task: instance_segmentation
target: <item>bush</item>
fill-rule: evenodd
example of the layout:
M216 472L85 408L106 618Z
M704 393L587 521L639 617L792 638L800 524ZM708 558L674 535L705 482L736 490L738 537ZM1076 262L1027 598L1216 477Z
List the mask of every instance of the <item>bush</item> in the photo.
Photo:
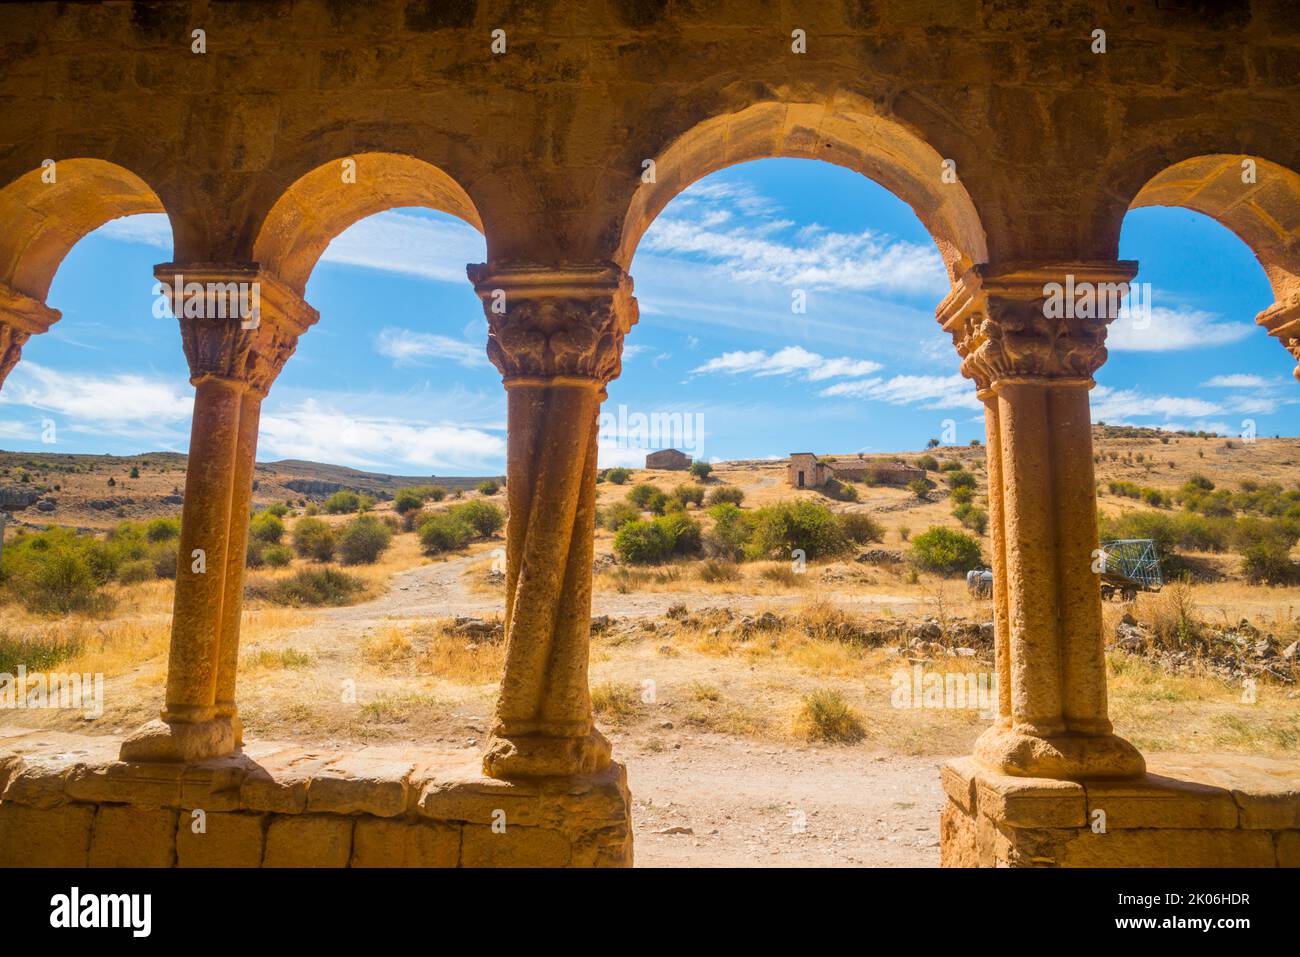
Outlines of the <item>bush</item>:
M932 455L927 454L921 456L915 460L915 466L925 471L937 471L939 466L936 458Z
M672 553L672 545L658 521L646 521L638 519L623 525L615 536L614 548L620 560L628 564L657 564L667 559Z
M338 536L338 548L341 562L346 565L369 564L376 562L389 545L391 540L391 531L383 522L371 515L361 515L349 522Z
M962 463L956 459L951 459L943 462L940 467L940 471L947 473L962 471L963 469Z
M710 559L702 563L697 573L700 580L709 583L729 582L739 580L742 576L740 570L733 562Z
M126 563L118 570L118 581L124 585L132 585L156 579L153 563L147 559L138 559Z
M479 501L471 501L452 507L448 512L461 519L472 528L478 537L489 538L504 526L505 519L504 511L495 504Z
M629 502L616 502L598 511L598 521L601 527L614 532L618 531L621 527L629 522L639 520L641 511Z
M145 536L148 541L153 543L170 541L179 538L180 530L180 520L175 518L157 518L152 520L146 525Z
M462 517L450 512L443 512L429 517L419 528L419 536L422 548L428 554L435 554L459 549L468 545L475 538L475 529Z
M708 507L726 503L738 506L744 501L744 492L736 486L723 485L710 490L705 500Z
M974 489L976 486L976 480L973 474L964 470L949 471L945 480L951 489L956 489L964 487Z
M681 512L666 515L654 521L660 527L669 545L672 554L686 556L696 555L700 552L702 543L702 530L699 522Z
M673 490L672 497L684 507L689 504L702 506L705 496L705 489L698 485L688 485L684 484L678 486Z
M1236 532L1237 548L1242 557L1242 572L1250 581L1268 584L1285 584L1295 579L1297 568L1290 558L1290 552L1296 542L1296 533L1284 523L1256 518L1243 518L1238 522Z
M75 612L92 612L106 608L107 598L98 594L94 579L83 557L70 550L55 549L47 552L26 566L18 577L18 594L24 606L33 613L66 615Z
M652 485L645 483L641 483L632 487L627 494L627 500L638 508L642 510L646 509L651 498L657 494L662 494Z
M290 512L290 506L285 503L274 503L266 508L264 511L278 518L283 518Z
M704 535L702 544L707 554L731 562L743 560L745 547L749 544L752 534L752 527L747 517L735 503L723 502L710 507L709 513L713 520L713 527Z
M250 521L250 538L255 541L266 544L275 544L280 542L285 530L283 522L276 516L266 511L262 511L255 514Z
M928 500L933 484L929 479L919 478L908 483L907 488L914 494L915 498L921 501Z
M753 533L747 552L753 558L789 559L794 549L801 549L807 559L832 557L847 550L849 544L838 517L825 505L815 501L801 500L794 502L783 502L757 509L752 515Z
M400 515L405 515L420 509L424 502L424 498L413 487L407 487L399 490L394 499L394 510Z
M911 541L911 558L916 567L944 574L962 573L981 565L981 550L978 541L966 534L942 527L932 527Z
M859 496L856 487L840 480L831 478L822 486L824 494L835 500L843 502L856 502Z
M845 513L840 516L840 522L845 536L848 541L858 545L883 542L884 534L884 528L866 512Z
M333 559L336 547L336 537L329 525L317 518L302 518L297 521L292 532L292 541L294 550L300 557L319 562L326 562Z
M713 470L711 465L702 461L694 461L689 469L690 474L701 482L705 482Z
M150 549L149 556L156 577L166 579L175 579L179 561L178 547L169 543L160 543Z
M254 569L261 568L265 563L263 552L266 546L265 543L261 542L254 538L250 537L246 544L245 567Z
M360 579L333 568L319 569L302 569L290 577L270 582L251 582L245 587L249 597L262 599L279 605L300 606L347 605L365 590L365 585Z
M953 515L960 521L962 525L972 530L979 535L983 535L987 529L988 519L988 513L968 502L963 502L953 509Z
M275 568L287 567L293 559L293 550L282 544L273 544L266 547L262 553L263 559L268 566Z
M482 495L487 496L491 496L495 495L499 492L500 488L496 480L488 479L481 482L476 486L476 490Z
M329 514L344 514L356 512L360 509L362 502L361 496L356 492L349 490L339 490L327 498L323 506L325 512Z
M605 475L606 480L615 485L622 485L629 479L631 472L626 468L617 467L608 469Z
M809 741L820 741L832 743L852 743L863 739L866 733L858 715L837 690L822 689L803 696L796 721L798 732Z

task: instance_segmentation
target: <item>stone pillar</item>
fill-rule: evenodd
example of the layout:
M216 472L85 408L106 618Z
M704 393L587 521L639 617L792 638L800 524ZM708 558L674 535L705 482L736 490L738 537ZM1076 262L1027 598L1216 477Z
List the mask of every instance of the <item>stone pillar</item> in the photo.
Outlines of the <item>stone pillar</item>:
M995 592L995 641L1000 687L999 721L977 741L975 755L986 767L1012 775L1080 780L1141 775L1145 762L1133 746L1115 735L1108 717L1099 574L1093 569L1098 543L1089 395L1094 371L1106 360L1105 334L1137 265L1131 262L973 268L938 309L938 317L962 356L962 373L975 380L986 405Z
M610 745L592 723L588 677L598 411L606 383L619 374L623 337L637 317L630 278L613 264L575 267L488 264L469 267L469 275L483 303L489 326L488 356L501 373L508 394L507 561L505 623L506 661L495 717L484 757L485 773L500 778L568 775L598 771L610 763Z
M196 389L174 602L166 697L160 720L150 722L125 740L121 750L122 760L159 761L192 761L232 752L241 738L234 697L242 598L242 585L260 404L302 334L319 317L300 297L254 264L164 264L155 269L180 325L184 348ZM241 294L242 307L230 298Z
M19 360L22 348L30 336L46 332L62 315L57 311L5 284L0 283L0 387Z
M1298 363L1293 372L1295 377L1300 380L1300 292L1275 303L1256 317L1256 322L1268 330L1269 334L1277 338Z

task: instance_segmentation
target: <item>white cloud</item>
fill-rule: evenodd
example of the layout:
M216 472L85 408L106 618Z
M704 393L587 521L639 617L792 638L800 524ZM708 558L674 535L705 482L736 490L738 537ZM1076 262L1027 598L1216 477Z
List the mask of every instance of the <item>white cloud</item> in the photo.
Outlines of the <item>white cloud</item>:
M919 404L922 409L966 408L982 409L983 405L977 397L974 383L960 375L945 376L923 375L898 375L887 380L878 378L839 383L823 390L820 395L830 398L857 398L885 402L892 405L906 405Z
M156 434L170 431L171 427L190 418L193 400L188 382L129 374L103 375L60 371L28 361L16 365L0 395L0 403L30 407L65 417L73 429L106 428L121 432Z
M404 328L386 327L375 337L375 348L380 354L392 359L397 365L414 364L429 360L450 360L467 367L486 366L488 362L484 344L460 340L437 334L418 332Z
M358 221L333 239L321 258L322 262L349 265L443 282L469 284L464 265L486 260L485 238L475 229L462 221L449 216L434 218L428 216L389 210ZM100 230L104 236L122 241L145 244L168 250L172 249L172 235L168 220L164 214L144 214L111 221Z
M622 360L625 361L632 359L649 351L649 346L641 344L629 344L625 343L622 350Z
M797 375L808 381L820 381L831 378L870 375L883 367L877 362L846 357L829 358L797 346L789 346L771 354L761 350L728 352L709 360L691 371L697 373L751 374L757 376L782 376Z
M1117 424L1135 419L1146 419L1162 417L1169 420L1174 417L1197 418L1222 414L1224 408L1217 403L1197 398L1147 394L1135 389L1116 389L1100 385L1092 390L1090 397L1093 420Z
M1125 312L1109 326L1106 344L1111 351L1156 352L1203 348L1236 343L1254 333L1254 326L1250 323L1219 322L1217 315L1197 310L1177 310L1164 307L1152 307L1149 321L1143 321L1140 328L1134 325L1136 320Z
M1202 383L1202 387L1209 388L1262 388L1270 385L1269 380L1257 375L1237 373L1239 374L1218 375Z
M259 440L259 458L297 458L370 469L386 469L404 465L422 472L453 470L500 471L505 456L504 436L486 430L448 423L428 424L387 416L350 412L315 399L308 400L262 415Z

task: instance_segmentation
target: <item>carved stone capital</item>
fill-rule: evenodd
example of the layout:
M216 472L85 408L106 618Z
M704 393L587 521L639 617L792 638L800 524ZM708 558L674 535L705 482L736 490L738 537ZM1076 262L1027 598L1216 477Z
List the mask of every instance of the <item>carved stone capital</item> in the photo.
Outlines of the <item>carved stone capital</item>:
M638 313L630 276L611 262L589 266L547 266L528 264L478 264L467 267L468 275L482 301L489 326L488 355L505 380L573 378L593 380L603 385L620 374L623 337L637 321Z
M1119 304L1128 294L1128 283L1138 269L1134 261L1014 265L995 268L983 263L966 272L936 310L936 316L962 358L961 373L974 380L981 391L996 387L999 381L1012 378L1089 379L1108 357L1104 343L1107 326L1118 314Z
M155 274L180 325L184 350L190 366L192 383L211 378L236 384L264 397L297 345L298 337L319 319L319 313L278 278L255 263L166 263L155 267Z
M31 297L20 292L5 284L0 283L0 386L19 360L22 348L30 336L46 332L61 316L60 312Z
M1269 334L1277 338L1297 361L1297 366L1293 373L1296 378L1300 380L1300 293L1282 301L1275 303L1256 317L1256 322L1267 330Z

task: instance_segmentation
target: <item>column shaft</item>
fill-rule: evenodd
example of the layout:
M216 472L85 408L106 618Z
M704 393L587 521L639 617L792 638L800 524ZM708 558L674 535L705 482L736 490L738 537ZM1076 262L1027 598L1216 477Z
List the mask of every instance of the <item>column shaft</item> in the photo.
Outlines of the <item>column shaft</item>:
M986 454L993 576L995 666L998 678L998 725L1009 726L1011 719L1011 659L1009 641L1009 608L1008 604L1005 517L1003 502L1004 471L1002 461L1001 432L996 394L989 390L983 390L980 395L985 407L986 441Z

